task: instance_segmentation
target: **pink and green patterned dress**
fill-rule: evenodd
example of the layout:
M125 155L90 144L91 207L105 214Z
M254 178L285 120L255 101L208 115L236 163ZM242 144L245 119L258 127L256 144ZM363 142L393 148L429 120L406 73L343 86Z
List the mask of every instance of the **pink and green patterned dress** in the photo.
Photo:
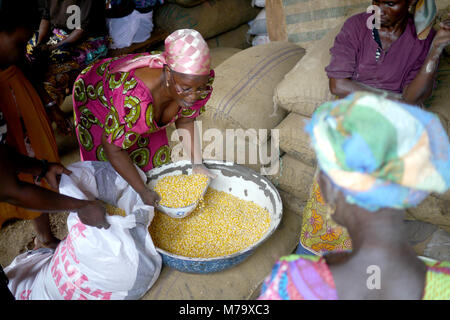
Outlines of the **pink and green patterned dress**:
M191 108L187 109L180 108L176 116L168 123L161 127L157 123L153 117L153 97L145 83L134 75L134 71L110 73L110 71L123 63L148 54L141 53L106 59L101 60L83 70L75 82L73 92L73 103L74 107L76 132L80 147L81 161L107 161L101 141L102 133L106 132L108 142L126 150L133 162L145 172L153 168L170 162L171 154L166 133L166 127L181 117L195 118L203 112L205 104L209 100L211 93L197 101ZM211 86L214 78L214 71L211 69L208 89L213 90Z

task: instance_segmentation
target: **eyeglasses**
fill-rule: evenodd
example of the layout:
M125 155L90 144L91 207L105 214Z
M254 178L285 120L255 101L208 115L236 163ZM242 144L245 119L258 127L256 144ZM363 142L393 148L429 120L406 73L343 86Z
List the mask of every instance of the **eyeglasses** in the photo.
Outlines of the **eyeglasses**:
M203 89L195 91L192 88L184 89L179 85L176 82L171 69L169 67L169 70L172 74L171 78L176 91L179 96L183 97L187 97L193 94L200 97L200 99L204 99L207 95L211 93L213 91L210 89Z

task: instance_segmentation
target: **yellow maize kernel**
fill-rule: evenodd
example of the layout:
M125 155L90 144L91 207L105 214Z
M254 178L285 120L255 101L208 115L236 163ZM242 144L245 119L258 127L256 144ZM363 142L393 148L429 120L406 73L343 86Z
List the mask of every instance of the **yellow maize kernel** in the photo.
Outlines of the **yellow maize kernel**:
M161 199L160 204L168 207L175 208L186 207L196 202L200 198L208 183L208 176L201 174L197 174L187 175L184 174L180 175L167 176L160 179L153 190L160 195Z
M104 202L103 203L105 206L107 214L111 216L116 215L122 216L124 217L126 216L126 212L122 209L114 206Z
M149 228L152 238L156 246L169 252L182 256L198 258L209 258L229 255L247 248L259 240L266 233L270 226L270 215L268 211L253 202L240 199L232 195L209 187L203 199L203 204L197 207L188 217L181 219L173 218L156 210L154 218Z

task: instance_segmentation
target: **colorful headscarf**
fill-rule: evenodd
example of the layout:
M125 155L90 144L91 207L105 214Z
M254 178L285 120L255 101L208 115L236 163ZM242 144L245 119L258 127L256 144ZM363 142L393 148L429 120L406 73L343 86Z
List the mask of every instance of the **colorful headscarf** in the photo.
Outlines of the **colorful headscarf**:
M123 64L115 68L112 72L128 72L131 70L147 66L153 68L162 68L165 63L174 71L191 75L210 75L210 62L211 60L209 47L199 32L192 29L180 29L169 35L165 40L165 52L158 54L138 57Z
M414 11L414 19L417 35L420 40L423 40L427 38L430 31L433 26L434 21L437 15L437 8L434 0L418 0L415 6Z
M416 107L393 101L373 94L357 92L343 99L324 103L314 113L312 118L306 127L306 131L310 134L320 168L345 195L347 202L356 204L366 209L373 211L383 207L388 207L400 209L418 205L431 192L444 193L450 186L450 147L448 137L436 115Z

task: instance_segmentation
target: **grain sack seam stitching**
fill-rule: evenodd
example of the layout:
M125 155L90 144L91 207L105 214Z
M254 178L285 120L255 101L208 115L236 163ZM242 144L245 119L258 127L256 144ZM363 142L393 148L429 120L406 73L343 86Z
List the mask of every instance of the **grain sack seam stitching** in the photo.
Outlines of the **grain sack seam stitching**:
M262 60L257 63L254 67L255 68L259 65L265 62L266 60L271 59L272 59L272 57L277 55L279 53L277 52L273 52L273 53L266 57ZM240 84L243 80L244 82L246 78L244 77L240 79L229 92L229 94L233 92ZM223 103L223 102L227 97L227 95L224 95L221 100L218 104L218 109L220 109L220 107ZM215 116L214 118L216 118Z
M248 91L250 90L270 71L286 60L294 56L298 53L296 48L294 52L289 52L287 56L284 57L284 59L278 61L274 60L272 61L267 63L258 73L262 72L262 70L270 66L267 70L256 78L257 75L255 75L250 79L247 82L236 94L241 96L228 107L228 111L226 111L227 116L229 114L236 104L237 104L244 93L244 88ZM254 80L252 84L248 85L250 84L252 80ZM282 56L278 57L281 58ZM271 67L270 65L272 63Z
M218 104L218 110L220 110L222 104L223 105L227 105L229 101L233 99L234 95L224 104L224 100L227 99L228 95L233 93L236 88L246 79L247 79L247 83L249 78L245 77L241 78L229 92L228 94L224 95ZM263 64L267 60L271 60L275 56L279 55L280 53L276 51L263 59L256 64L252 69L256 69L259 65ZM287 48L289 49L283 49L286 50L292 50L292 48ZM214 115L214 119L216 119L216 115ZM297 48L294 49L298 50Z

